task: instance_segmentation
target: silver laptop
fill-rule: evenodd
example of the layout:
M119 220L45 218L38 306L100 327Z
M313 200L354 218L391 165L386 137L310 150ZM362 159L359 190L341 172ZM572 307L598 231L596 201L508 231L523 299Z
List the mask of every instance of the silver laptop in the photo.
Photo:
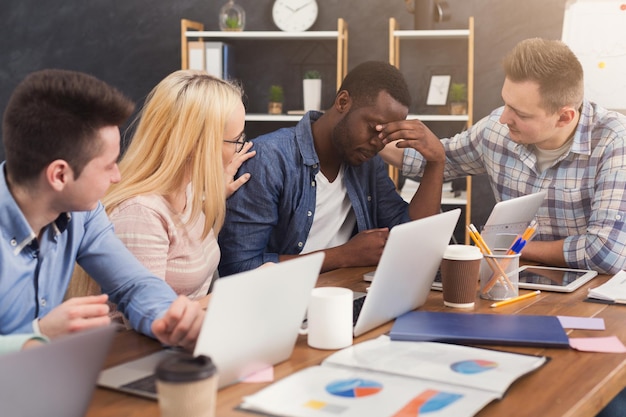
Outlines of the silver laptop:
M116 330L113 325L73 334L57 339L46 345L0 356L0 415L17 417L46 416L80 417L84 416L90 403L98 375L103 365Z
M325 254L320 252L219 279L215 282L211 298L196 346L194 354L210 356L218 371L218 384L220 388L239 381L250 375L287 359L291 356L304 317L311 291L315 287ZM157 364L168 355L178 353L168 349L102 371L97 384L101 386L156 399L155 379L154 372Z
M393 319L402 314L420 307L425 302L447 246L460 216L460 208L396 226L391 229L382 255L373 277L371 285L355 324L354 335L358 336Z

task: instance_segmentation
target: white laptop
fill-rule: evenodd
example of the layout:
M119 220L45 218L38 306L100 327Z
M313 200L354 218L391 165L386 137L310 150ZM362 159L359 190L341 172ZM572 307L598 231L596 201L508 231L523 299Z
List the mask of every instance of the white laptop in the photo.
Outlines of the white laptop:
M494 206L481 232L482 237L491 249L508 249L514 241L517 235L521 235L533 220L537 212L544 200L548 192L542 191L540 192L531 194L499 202Z
M84 416L90 403L98 375L103 365L116 330L113 325L68 335L55 340L46 345L0 356L0 414L4 416L49 416L80 417Z
M218 371L218 384L220 388L239 381L250 375L287 359L291 356L305 314L311 291L315 287L325 254L320 252L218 279L215 284L194 354L210 356ZM97 383L101 386L156 399L155 379L154 372L157 364L168 355L178 353L167 349L136 360L103 370Z
M391 229L381 258L354 328L354 335L358 336L393 319L402 314L420 307L425 302L447 246L460 216L460 208L396 226Z

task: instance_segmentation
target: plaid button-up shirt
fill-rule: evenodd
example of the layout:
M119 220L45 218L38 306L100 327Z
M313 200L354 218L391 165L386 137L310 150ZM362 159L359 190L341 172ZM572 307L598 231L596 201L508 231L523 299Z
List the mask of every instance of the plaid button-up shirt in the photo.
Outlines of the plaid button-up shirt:
M578 126L573 137L571 148L555 161L553 165L542 172L538 171L536 156L530 147L514 143L510 138L507 126L498 122L503 108L497 109L467 130L453 137L441 140L448 156L444 175L446 180L469 175L487 174L496 199L501 201L544 190L548 192L546 199L537 214L538 228L536 240L550 241L564 239L564 257L569 267L595 270L601 273L613 273L626 268L626 142L626 117L618 113L606 110L588 101L584 101ZM403 174L408 177L421 177L425 162L420 154L409 148L404 153Z

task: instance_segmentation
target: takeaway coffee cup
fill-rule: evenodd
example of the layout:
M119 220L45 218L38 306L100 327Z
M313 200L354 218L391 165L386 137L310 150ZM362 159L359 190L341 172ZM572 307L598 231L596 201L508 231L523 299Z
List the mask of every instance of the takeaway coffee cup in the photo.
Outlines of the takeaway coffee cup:
M158 365L156 369L158 401L162 417L215 417L218 377L216 367L208 356L194 357L184 352L165 359Z
M319 349L338 349L346 347L352 344L353 338L353 293L350 289L338 287L319 287L312 290L307 313L307 325L306 329L301 329L300 334L307 334L307 342L309 346Z
M467 245L449 245L444 253L441 265L441 274L444 305L455 308L473 308L475 304L482 254L478 247Z

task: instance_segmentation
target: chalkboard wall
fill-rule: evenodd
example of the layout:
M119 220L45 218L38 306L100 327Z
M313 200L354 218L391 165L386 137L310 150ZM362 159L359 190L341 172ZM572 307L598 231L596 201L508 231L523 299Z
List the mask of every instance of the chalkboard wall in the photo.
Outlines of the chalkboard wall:
M226 1L154 0L1 0L0 5L0 24L3 29L0 39L0 111L4 111L11 92L18 82L30 72L45 68L62 68L88 72L116 86L139 104L154 85L166 75L180 68L180 18L186 18L203 22L207 30L218 30L217 13ZM475 16L475 121L501 104L500 90L503 77L499 62L505 53L521 39L534 36L560 39L565 0L447 0L451 17L449 21L435 24L434 28L466 27L468 15ZM317 0L319 7L318 19L311 30L335 30L338 16L344 18L349 24L349 69L366 60L388 60L388 19L394 16L402 29L414 29L414 15L408 12L404 0ZM288 96L286 107L297 108L300 102L299 75L293 71L273 71L273 63L299 56L320 61L324 72L333 71L333 46L303 47L312 49L310 55L293 46L279 44L269 56L256 47L246 47L236 50L236 66L240 67L249 61L257 64L248 65L245 71L255 71L255 85L244 85L249 94L249 107L260 106L260 91L276 81L297 92ZM272 0L236 0L247 12L246 30L275 30L271 17ZM485 180L478 178L474 183L473 222L481 225L490 210L493 198ZM401 64L409 75L457 53L437 45L429 48L418 59ZM451 134L460 127L451 125L436 128L439 135ZM414 95L415 106L422 104L426 97L418 97L428 86L421 85ZM328 105L333 93L325 90L323 106ZM250 129L274 129L273 123L262 127L250 125ZM0 148L0 160L5 158ZM402 55L411 54L403 49Z

